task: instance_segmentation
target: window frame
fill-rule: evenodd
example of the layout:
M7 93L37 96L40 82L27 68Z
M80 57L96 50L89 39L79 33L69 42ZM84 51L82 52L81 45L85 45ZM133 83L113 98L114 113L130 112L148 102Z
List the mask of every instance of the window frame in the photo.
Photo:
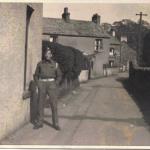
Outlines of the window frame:
M97 38L96 40L95 38L94 45L94 51L96 52L100 52L104 51L103 48L103 39L101 38Z
M58 36L56 35L50 35L49 40L51 42L52 42L56 43L57 41ZM51 38L52 40L53 41L50 40Z
M111 57L115 56L115 50L112 46L109 50L109 56L111 56ZM112 54L113 55L110 54L111 52Z

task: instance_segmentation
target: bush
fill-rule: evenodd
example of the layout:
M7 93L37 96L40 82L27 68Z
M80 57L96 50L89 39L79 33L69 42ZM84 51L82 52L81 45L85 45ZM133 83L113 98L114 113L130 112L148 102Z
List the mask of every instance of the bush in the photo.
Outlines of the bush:
M80 74L81 71L84 65L84 57L81 51L72 47L66 46L56 43L52 43L48 41L43 41L43 48L42 46L43 53L44 55L47 45L52 51L52 53L54 57L53 59L57 62L58 62L59 65L63 75L63 81L65 78L70 81L71 80L77 79Z

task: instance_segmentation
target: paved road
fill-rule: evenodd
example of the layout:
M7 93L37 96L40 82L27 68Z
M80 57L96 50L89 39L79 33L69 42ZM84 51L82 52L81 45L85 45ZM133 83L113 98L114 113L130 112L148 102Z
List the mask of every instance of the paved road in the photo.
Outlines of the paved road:
M78 90L72 94L68 95L66 98L61 100L59 104L59 110L61 131L57 131L47 124L51 123L50 113L49 109L45 109L45 120L50 123L45 124L44 128L37 130L33 130L31 124L26 125L14 134L8 138L4 140L1 144L33 144L63 145L122 145L120 146L127 145L125 146L139 145L143 146L150 145L150 132L148 129L149 126L145 123L144 118L138 107L132 98L122 84L122 79L127 79L127 73L123 73L116 76L111 77L107 78L103 78L89 81L88 83L82 84Z

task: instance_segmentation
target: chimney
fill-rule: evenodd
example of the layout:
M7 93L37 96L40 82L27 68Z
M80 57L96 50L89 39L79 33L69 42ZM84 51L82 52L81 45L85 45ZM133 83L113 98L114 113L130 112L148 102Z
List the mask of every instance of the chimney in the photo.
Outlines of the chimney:
M115 37L116 37L116 34L115 30L112 30L112 36Z
M93 22L100 25L100 16L98 14L94 14L92 17L92 22Z
M66 6L64 9L64 13L62 15L62 19L66 21L67 22L71 21L70 20L70 13L68 12L68 8Z

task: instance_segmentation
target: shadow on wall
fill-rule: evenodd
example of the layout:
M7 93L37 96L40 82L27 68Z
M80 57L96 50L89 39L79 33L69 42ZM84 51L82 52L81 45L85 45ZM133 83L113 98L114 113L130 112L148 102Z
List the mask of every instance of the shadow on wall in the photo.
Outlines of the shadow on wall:
M124 87L132 98L136 104L139 108L143 115L143 121L145 121L145 125L148 129L150 132L150 92L150 88L145 87L144 84L137 83L137 87L133 86L134 85L130 82L129 78L125 78L121 77L123 78L119 78L116 80L122 83Z

